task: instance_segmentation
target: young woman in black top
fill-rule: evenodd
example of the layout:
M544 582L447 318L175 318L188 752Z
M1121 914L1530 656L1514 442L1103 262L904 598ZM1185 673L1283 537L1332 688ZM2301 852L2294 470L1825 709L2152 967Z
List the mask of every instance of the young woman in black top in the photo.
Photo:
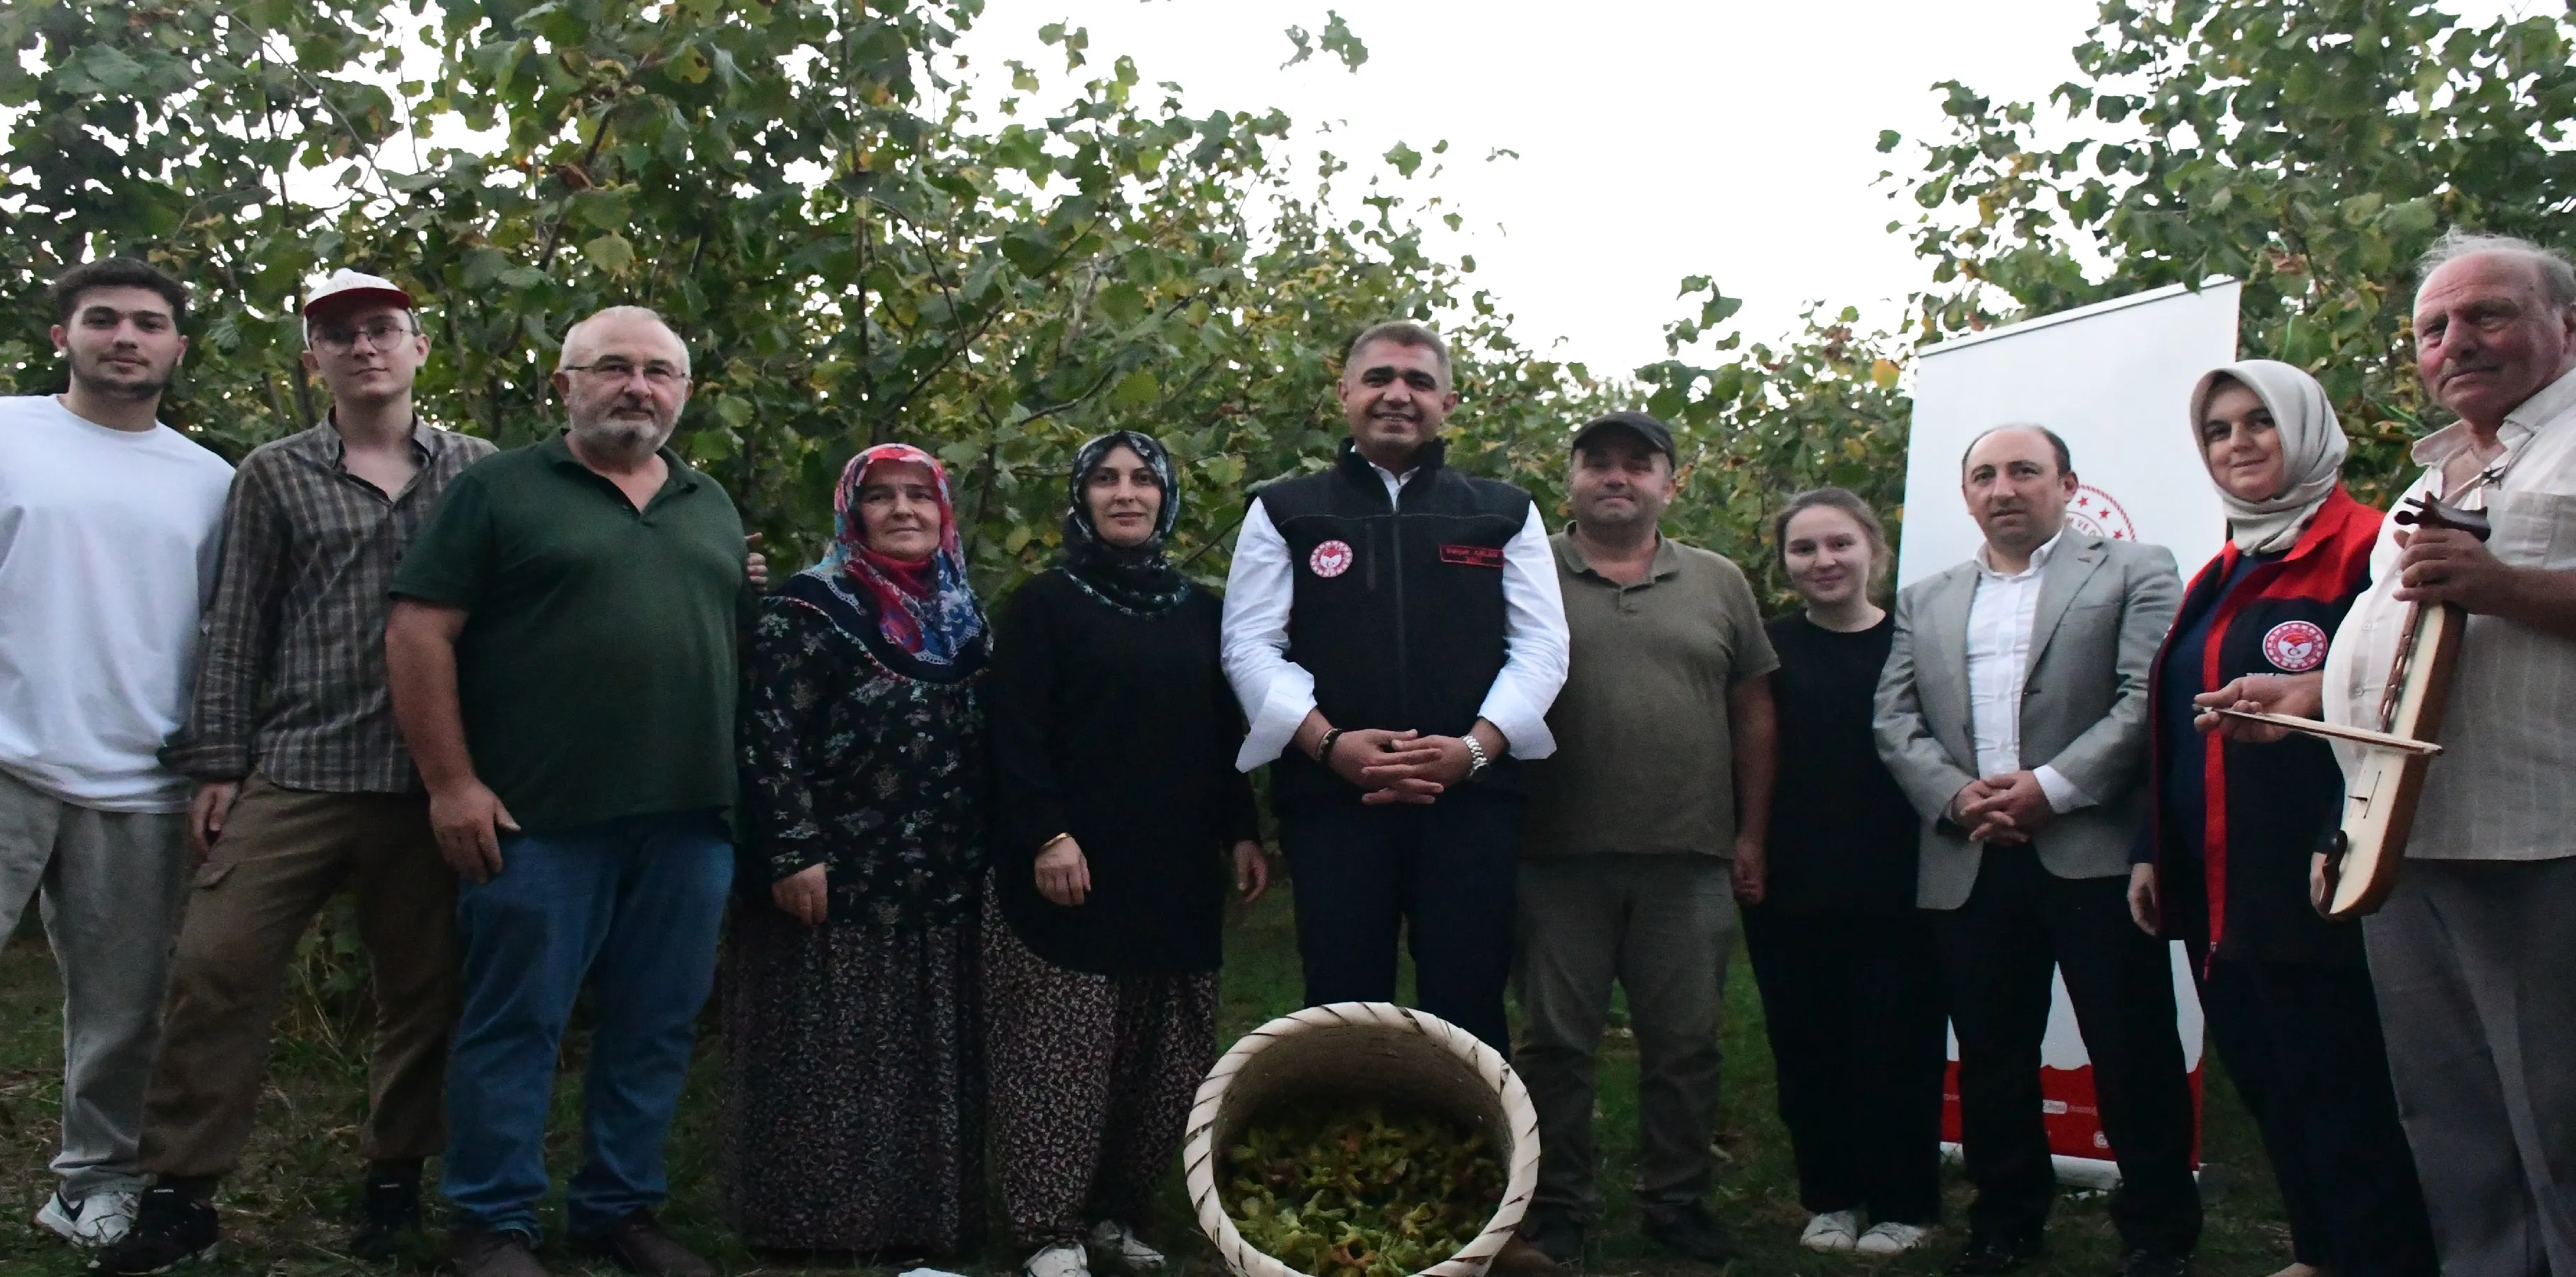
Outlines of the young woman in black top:
M983 931L993 1109L1002 1197L1015 1244L1033 1249L1022 1270L1031 1277L1084 1277L1087 1244L1130 1270L1160 1267L1164 1258L1130 1231L1175 1159L1196 1088L1215 1058L1220 928L1229 877L1248 903L1267 886L1248 778L1231 766L1245 730L1219 660L1220 601L1185 578L1163 553L1180 505L1176 474L1165 450L1147 435L1121 431L1087 442L1073 465L1062 560L1012 596L998 619L988 714L996 785L995 888Z
M1944 1016L1929 922L1915 906L1918 819L1877 755L1872 733L1874 693L1893 639L1893 620L1869 595L1892 562L1882 527L1865 502L1840 488L1798 494L1778 517L1775 540L1782 565L1806 607L1768 623L1781 665L1772 677L1780 736L1765 900L1744 912L1745 932L1776 1064L1779 1110L1791 1137L1808 1224L1800 1241L1809 1249L1887 1255L1913 1249L1939 1217L1938 1140L1945 1053Z

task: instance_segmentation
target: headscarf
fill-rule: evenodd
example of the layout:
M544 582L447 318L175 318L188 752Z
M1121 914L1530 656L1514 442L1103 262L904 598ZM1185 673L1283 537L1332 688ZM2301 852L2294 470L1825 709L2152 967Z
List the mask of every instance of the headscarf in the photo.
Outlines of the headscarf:
M2249 501L2219 489L2227 512L2232 540L2242 554L2263 554L2287 549L2337 486L2349 446L2322 386L2305 371L2284 362L2258 359L2227 364L2212 371L2199 380L2191 397L2190 424L2195 444L2206 465L2208 447L2200 436L2208 404L2223 378L2233 378L2253 391L2274 419L2284 465L2285 488L2268 499Z
M1166 540L1180 513L1181 498L1176 471L1167 451L1153 438L1136 431L1115 431L1089 440L1077 451L1069 482L1069 504L1063 525L1062 569L1077 583L1112 606L1137 615L1156 616L1178 606L1188 596L1189 582L1166 557ZM1087 498L1087 481L1113 449L1127 447L1148 464L1163 495L1152 534L1136 546L1113 546L1099 535Z
M882 444L863 450L846 465L834 496L834 538L822 561L804 571L836 586L856 586L874 601L881 637L928 665L952 665L984 632L984 617L970 586L944 467L927 452L906 444ZM868 547L858 495L871 467L904 463L924 465L934 478L940 522L938 547L926 562L913 563L891 558Z

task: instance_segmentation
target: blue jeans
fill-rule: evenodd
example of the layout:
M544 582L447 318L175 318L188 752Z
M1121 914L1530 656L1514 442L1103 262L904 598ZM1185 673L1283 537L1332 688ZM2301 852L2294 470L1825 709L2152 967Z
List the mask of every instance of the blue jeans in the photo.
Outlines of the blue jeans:
M549 1186L543 1147L560 1040L586 976L590 977L595 1027L584 1094L584 1160L568 1189L568 1223L575 1234L596 1234L636 1211L654 1208L667 1194L663 1146L690 1062L694 1021L712 985L720 923L734 868L729 833L718 812L625 817L551 834L505 835L499 843L504 869L484 884L462 883L457 906L464 956L462 1010L449 1064L448 1141L440 1184L459 1226L540 1235L534 1210Z

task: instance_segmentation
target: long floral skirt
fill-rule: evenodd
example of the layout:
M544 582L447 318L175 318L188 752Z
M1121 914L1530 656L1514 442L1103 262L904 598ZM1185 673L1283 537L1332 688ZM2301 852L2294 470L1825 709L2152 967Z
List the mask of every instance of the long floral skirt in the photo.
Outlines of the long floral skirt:
M835 921L808 928L762 901L738 909L730 934L724 982L724 1101L720 1168L728 1214L747 1245L788 1250L958 1253L980 1233L983 1201L984 1094L976 914L949 927L907 930Z
M1031 951L1014 933L988 891L984 912L983 943L998 1178L1014 1244L1027 1248L1075 1240L1101 1219L1138 1226L1177 1157L1196 1090L1215 1059L1217 972L1108 976L1057 967Z

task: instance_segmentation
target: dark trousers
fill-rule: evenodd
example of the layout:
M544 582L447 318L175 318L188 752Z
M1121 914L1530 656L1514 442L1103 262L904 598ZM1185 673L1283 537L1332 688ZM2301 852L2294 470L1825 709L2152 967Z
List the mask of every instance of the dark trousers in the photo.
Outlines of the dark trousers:
M1931 916L1920 910L1787 912L1774 906L1746 909L1744 928L1775 1063L1779 1113L1788 1131L1798 1172L1801 1203L1810 1213L1865 1210L1871 1223L1936 1224L1940 1213L1939 1152L1943 1080L1946 1067L1945 1016Z
M1354 801L1301 803L1281 815L1280 838L1293 879L1297 933L1308 1006L1347 1001L1393 1001L1397 992L1397 938L1401 926L1414 963L1420 1009L1458 1025L1504 1054L1510 1050L1503 995L1512 962L1517 861L1524 825L1524 805L1518 797L1468 790L1447 794L1431 805L1366 806Z
M2179 1040L2168 943L2143 934L2128 917L2125 877L2067 880L2048 874L2030 847L1987 846L1973 892L1960 908L1936 916L1935 931L1961 1057L1960 1086L1965 1160L1978 1194L1968 1213L1975 1236L2001 1240L2039 1237L2054 1198L2055 1179L2041 1108L2042 1043L2052 999L2051 967L2062 973L2091 1062L2103 1130L2122 1176L2109 1210L2126 1246L2187 1255L2198 1241L2202 1211L2190 1167L2194 1111Z
M2199 983L2208 1034L2260 1131L2289 1219L2294 1259L2350 1277L2429 1277L2439 1269L2418 1174L2400 1122L2368 964L2357 955L2347 961L2311 963L2223 960L2210 964Z

